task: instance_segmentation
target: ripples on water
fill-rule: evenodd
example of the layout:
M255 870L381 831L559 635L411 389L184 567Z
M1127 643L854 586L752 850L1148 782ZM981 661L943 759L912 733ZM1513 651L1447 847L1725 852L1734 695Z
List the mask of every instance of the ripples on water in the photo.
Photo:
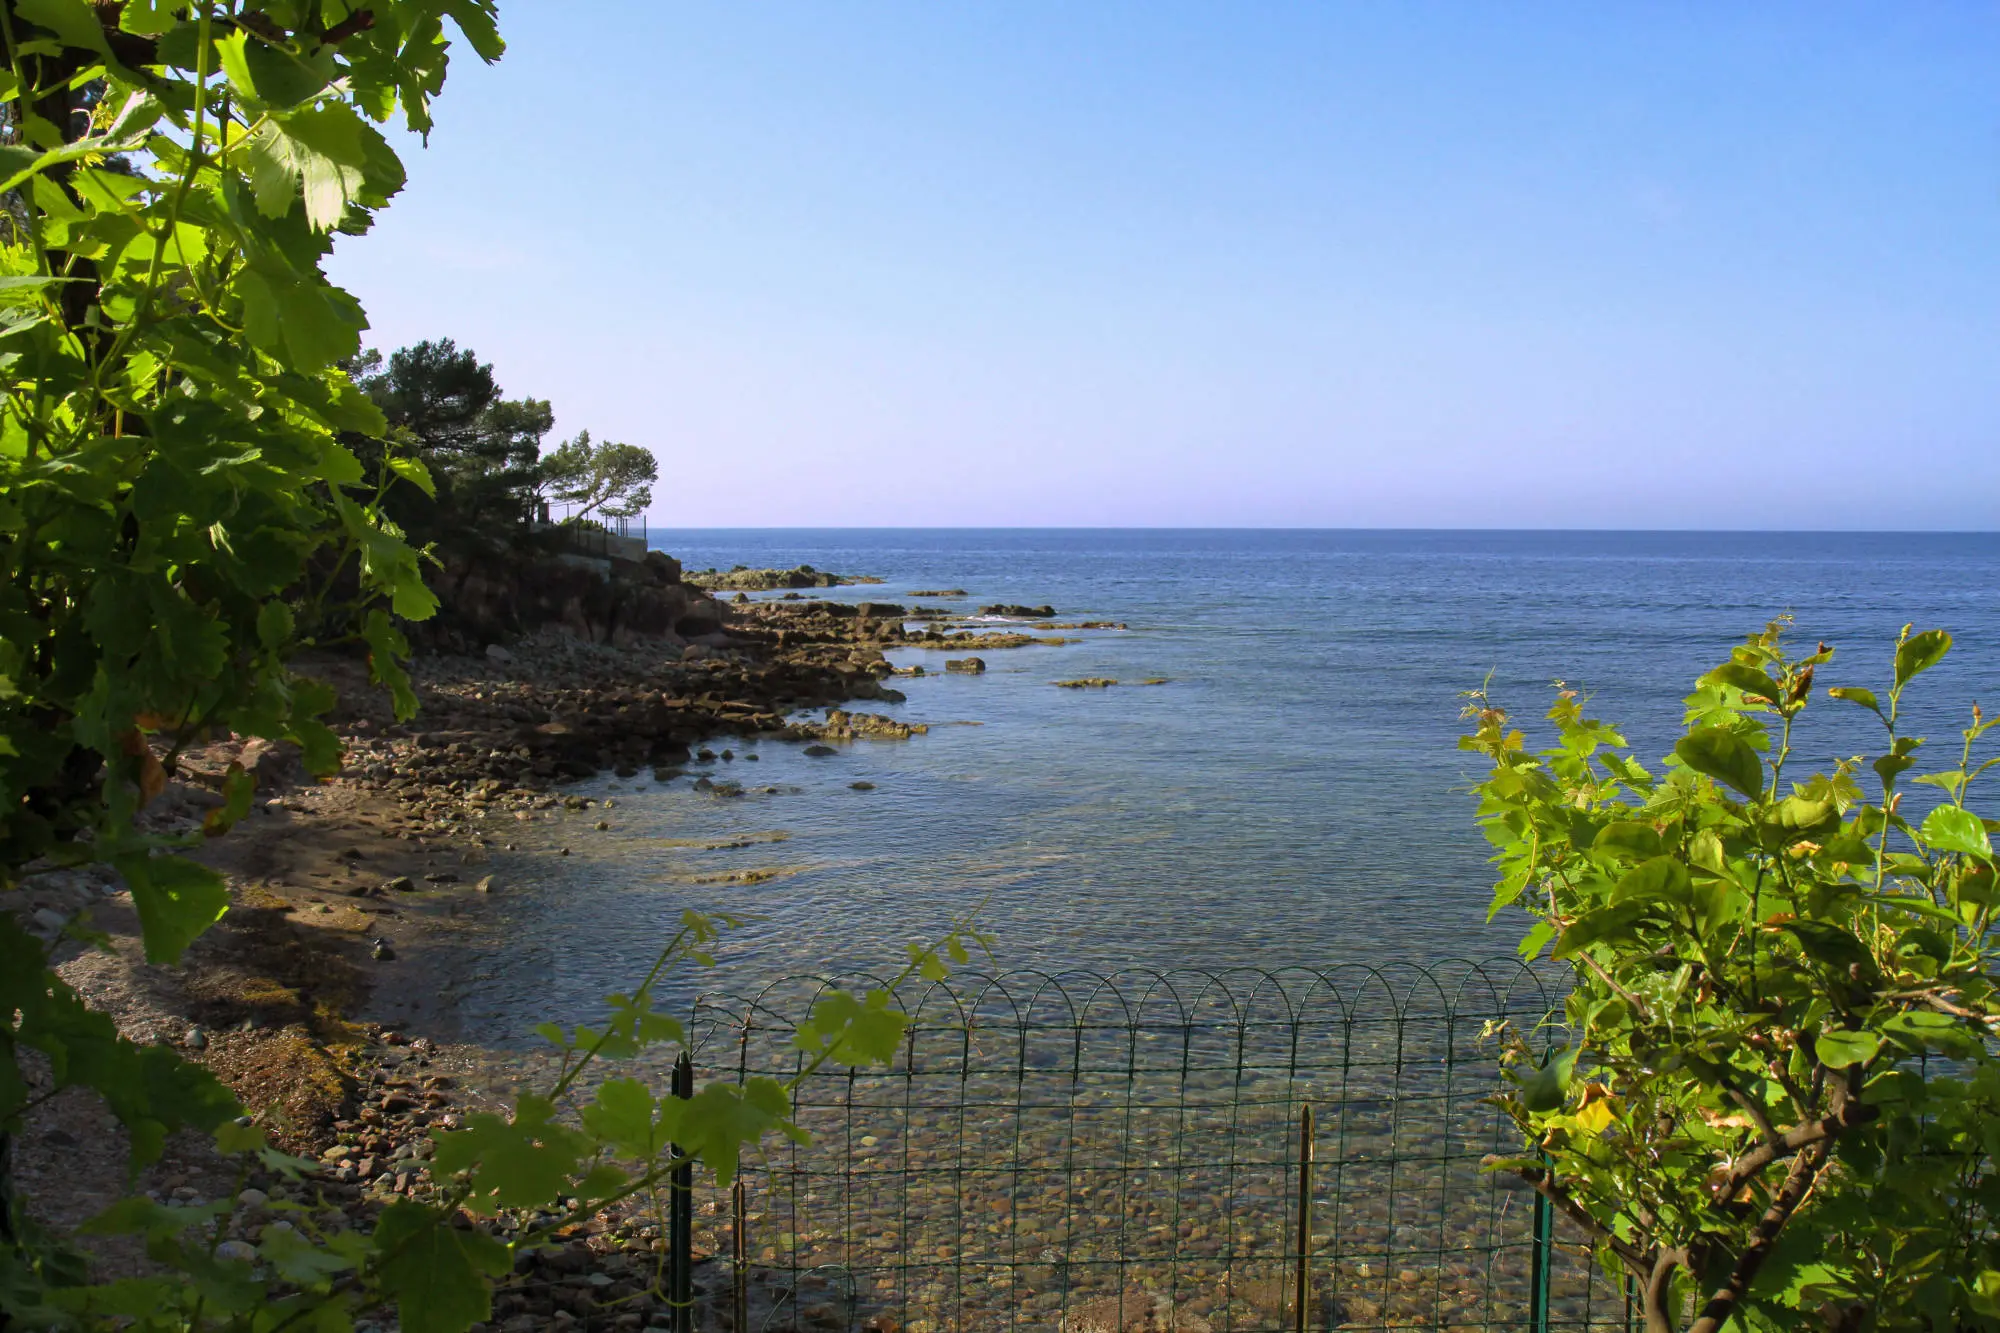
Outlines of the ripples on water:
M789 972L892 967L903 945L976 908L1004 968L1314 967L1507 954L1519 927L1483 922L1491 882L1465 790L1477 769L1457 748L1459 695L1493 672L1492 694L1524 719L1537 718L1557 677L1593 694L1592 713L1622 723L1647 764L1670 747L1690 680L1772 615L1793 611L1802 647L1821 637L1842 649L1823 681L1884 685L1891 640L1905 620L1952 629L1960 646L1924 683L1917 730L1946 738L1970 699L2000 695L2000 538L1991 535L1069 531L772 531L662 533L654 542L694 567L809 565L888 580L830 596L907 602L910 589L965 588L955 605L1052 602L1062 619L1121 619L1130 631L1076 633L1085 642L986 654L988 674L899 680L909 702L879 709L934 726L908 743L859 743L823 760L785 743L738 744L723 776L780 793L723 799L676 782L597 780L578 790L617 799L610 833L591 832L598 814L508 829L523 850L495 864L512 891L494 900L493 933L460 980L470 1038L499 1041L549 1017L583 1018L604 992L630 986L688 905L754 915L725 952L720 981L744 989ZM1821 709L1840 723L1804 738L1802 770L1872 744L1858 713ZM1165 687L1058 691L1055 679L1170 677ZM762 883L693 883L697 878L766 867L788 872ZM784 841L700 851L750 832L784 832ZM944 653L899 649L894 660L941 668Z

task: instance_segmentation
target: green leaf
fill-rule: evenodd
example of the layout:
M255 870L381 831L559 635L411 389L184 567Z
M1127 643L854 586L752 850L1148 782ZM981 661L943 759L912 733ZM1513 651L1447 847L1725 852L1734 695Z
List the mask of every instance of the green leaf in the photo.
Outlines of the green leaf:
M123 31L141 36L160 36L175 27L177 0L127 0L120 14L119 26Z
M582 1109L581 1118L586 1128L599 1138L608 1141L620 1155L650 1160L668 1146L664 1128L655 1114L655 1101L639 1079L611 1079L600 1087L593 1102Z
M1686 867L1672 856L1657 856L1636 867L1621 878L1614 887L1610 902L1617 904L1630 902L1647 903L1663 902L1674 903L1685 902L1691 882Z
M457 25L477 54L488 64L498 61L505 50L505 44L498 32L492 0L446 0L445 11Z
M1571 957L1584 948L1598 943L1631 938L1633 927L1653 913L1654 903L1643 900L1627 900L1584 913L1564 930L1552 954L1553 959L1561 960Z
M416 486L427 496L434 499L436 495L435 484L428 469L420 459L408 456L392 455L387 460L387 464L396 475Z
M1837 687L1829 687L1826 693L1833 699L1851 702L1875 712L1878 716L1882 713L1876 698L1870 690L1860 687Z
M485 1112L467 1116L464 1129L435 1133L434 1167L440 1174L472 1173L473 1200L485 1209L544 1207L562 1193L590 1144L585 1136L555 1121L555 1106L544 1098L527 1094L520 1098L511 1121Z
M274 651L289 643L295 631L294 617L290 608L283 600L273 599L264 604L259 610L257 618L258 639L264 648Z
M436 1212L405 1200L387 1207L376 1223L373 1240L380 1256L375 1268L383 1293L395 1300L405 1333L462 1333L471 1325L491 1317L490 1281L503 1275L511 1269L511 1256L505 1244L479 1231L451 1226Z
M797 1048L817 1054L825 1051L833 1062L849 1066L893 1064L909 1020L905 1014L890 1007L891 994L878 988L860 999L846 991L830 991L813 1006L809 1020L798 1027L794 1040Z
M131 890L140 921L147 959L156 963L176 964L190 943L223 916L229 905L229 895L223 880L215 871L183 858L136 855L119 858L116 864Z
M1750 696L1760 697L1774 704L1784 697L1782 687L1763 672L1751 666L1732 661L1718 666L1700 679L1704 682L1727 684Z
M1678 742L1675 748L1676 755L1691 768L1726 784L1753 800L1763 794L1764 766L1756 751L1726 726L1710 726L1697 729Z
M789 1120L791 1102L784 1086L768 1078L752 1077L740 1085L716 1082L703 1087L692 1099L665 1098L659 1105L666 1135L711 1168L719 1187L727 1188L735 1176L743 1147L756 1145L767 1133L777 1132L797 1143L808 1142L808 1136Z
M1952 647L1952 637L1942 629L1926 631L1908 638L1897 648L1894 672L1895 684L1900 688L1916 676L1937 663Z
M1837 1029L1820 1032L1815 1043L1815 1052L1820 1062L1830 1068L1846 1068L1873 1059L1879 1051L1879 1039L1872 1031Z
M1872 962L1871 955L1851 931L1824 922L1809 920L1796 920L1782 923L1780 928L1797 939L1807 954L1815 960L1840 970L1845 970Z
M1638 821L1621 820L1612 822L1599 831L1592 843L1593 851L1623 860L1641 860L1659 855L1662 848L1660 834L1649 824Z
M1566 1046L1555 1052L1530 1074L1522 1076L1509 1072L1518 1084L1523 1108L1534 1113L1544 1113L1559 1110L1566 1102L1581 1048L1576 1046Z
M1992 858L1992 844L1980 819L1970 811L1956 806L1940 806L1930 812L1922 826L1922 838L1934 850L1959 853L1986 859Z
M21 17L56 34L66 46L91 50L108 58L110 51L100 23L93 9L82 0L16 0L15 11Z
M247 57L247 49L252 40L247 31L239 29L215 40L214 45L224 74L230 84L240 96L254 100L259 99L259 93Z

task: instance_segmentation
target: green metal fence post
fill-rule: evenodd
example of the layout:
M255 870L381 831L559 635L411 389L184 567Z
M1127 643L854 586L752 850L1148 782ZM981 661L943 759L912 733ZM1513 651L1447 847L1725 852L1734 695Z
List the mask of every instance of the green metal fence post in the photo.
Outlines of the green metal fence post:
M1299 1159L1298 1228L1295 1283L1295 1328L1298 1333L1305 1333L1308 1318L1307 1311L1310 1283L1309 1270L1312 1221L1312 1181L1314 1154L1314 1119L1311 1104L1305 1104L1301 1112Z
M670 1178L668 1299L670 1307L670 1324L675 1333L695 1333L692 1282L693 1255L692 1220L692 1163L688 1161L673 1170ZM673 1068L671 1088L674 1096L690 1100L693 1095L693 1069L690 1056L684 1051ZM676 1145L670 1149L674 1157L682 1158L682 1150Z
M1550 1287L1553 1247L1553 1207L1548 1197L1537 1190L1534 1195L1533 1234L1531 1258L1529 1322L1532 1333L1548 1333L1550 1325Z

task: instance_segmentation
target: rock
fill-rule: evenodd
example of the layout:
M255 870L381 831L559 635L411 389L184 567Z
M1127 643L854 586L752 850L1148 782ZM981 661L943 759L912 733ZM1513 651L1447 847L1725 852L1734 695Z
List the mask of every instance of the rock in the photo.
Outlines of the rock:
M906 592L906 596L913 598L929 598L962 597L968 595L964 589L948 589L946 590L919 590Z
M709 590L774 590L787 588L830 587L854 584L880 584L884 580L870 576L845 576L815 569L803 564L794 570L754 569L738 566L728 571L709 570L697 571L684 576L686 583Z
M1033 607L1015 604L996 604L980 608L979 614L984 615L1026 619L1048 619L1057 614L1052 606L1046 605Z
M815 744L806 747L803 753L809 757L826 757L834 755L838 752L833 748L828 746Z
M382 892L415 892L415 883L407 876L397 876L381 883L377 888Z
M854 713L837 709L829 711L826 722L817 729L824 738L848 740L861 738L882 739L906 739L913 735L928 733L928 724L909 724L880 714Z
M214 1252L217 1258L227 1261L247 1263L255 1262L258 1256L256 1249L245 1241L237 1240L226 1240L217 1245Z
M68 918L62 913L49 908L40 908L33 913L32 920L36 926L46 931L53 932L59 931L67 924Z
M489 644L485 650L485 656L490 660L497 663L504 664L513 662L514 658L513 654L499 644Z
M495 892L495 876L488 875L480 879L475 886L476 891L483 894L491 894Z
M372 942L371 957L378 961L391 961L395 959L396 955L394 948L387 940L379 938Z
M188 1030L184 1038L184 1045L191 1050L201 1050L206 1048L208 1044L208 1038L206 1033L201 1027L193 1027Z
M274 791L306 781L308 776L299 755L298 747L294 743L255 738L246 743L238 754L237 762L255 778L257 790Z
M1211 1333L1211 1324L1185 1307L1176 1308L1166 1296L1149 1292L1135 1285L1126 1288L1122 1296L1106 1298L1072 1308L1058 1326L1061 1333L1164 1333Z
M857 781L849 784L850 789L858 791L871 791L876 789L876 784L866 781Z
M969 657L962 659L947 659L945 663L945 671L966 674L981 674L985 672L987 666L980 657Z
M1110 678L1080 678L1077 679L1053 682L1057 687L1071 689L1096 689L1107 688L1118 684L1117 680Z
M423 877L426 882L435 884L454 883L459 881L459 876L454 872L427 872Z
M239 1206L247 1208L261 1208L269 1201L269 1196L263 1191L253 1187L244 1189L238 1193L236 1201Z

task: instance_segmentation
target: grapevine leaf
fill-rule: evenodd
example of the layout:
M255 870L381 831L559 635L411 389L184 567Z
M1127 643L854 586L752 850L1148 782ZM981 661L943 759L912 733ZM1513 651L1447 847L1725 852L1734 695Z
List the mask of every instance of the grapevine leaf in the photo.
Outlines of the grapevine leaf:
M719 1187L727 1187L735 1177L743 1147L756 1145L766 1134L777 1131L796 1143L806 1143L809 1136L790 1121L791 1099L783 1086L768 1078L750 1078L740 1085L712 1082L690 1099L665 1098L660 1107L664 1134L713 1169Z
M655 1113L655 1102L643 1083L634 1078L608 1080L599 1090L593 1102L582 1109L581 1118L586 1128L601 1139L608 1141L619 1154L649 1160L667 1146L663 1128Z
M560 1194L590 1145L585 1136L556 1122L553 1102L528 1094L518 1101L512 1121L487 1113L471 1114L461 1130L436 1133L435 1169L441 1174L472 1173L473 1200L488 1209L544 1206Z
M439 1214L414 1203L399 1201L385 1210L377 1222L374 1234L375 1247L382 1256L375 1269L384 1294L396 1300L402 1326L409 1333L460 1333L470 1325L491 1318L490 1280L508 1272L512 1262L506 1245L481 1231L448 1226Z
M149 962L176 964L189 944L228 911L229 892L217 872L181 857L134 855L120 858L116 864L131 889Z
M426 496L435 499L436 495L435 484L428 469L421 460L410 456L392 455L387 460L388 465L394 473L418 487Z

